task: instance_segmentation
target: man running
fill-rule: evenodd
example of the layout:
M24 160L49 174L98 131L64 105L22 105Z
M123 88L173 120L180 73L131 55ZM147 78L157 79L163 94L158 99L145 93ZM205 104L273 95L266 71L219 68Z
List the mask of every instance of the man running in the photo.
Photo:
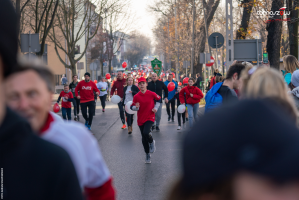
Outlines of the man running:
M162 90L164 91L164 95L165 103L168 103L168 90L166 86L163 82L158 80L158 77L156 73L154 73L151 75L152 81L148 83L147 89L153 92L154 92L161 97L162 97L162 91ZM155 115L156 123L156 125L157 126L153 125L152 130L156 129L156 131L160 131L159 127L162 113L162 98L161 99L160 102L159 100L160 105Z
M73 75L73 83L72 81L69 85L69 87L73 95L74 99L73 104L74 102L74 117L75 115L74 119L75 121L79 121L79 111L80 99L77 98L75 94L75 89L77 86L79 82L78 81L78 77L77 75Z
M75 167L82 191L84 192L88 200L96 200L100 199L115 200L115 195L112 183L112 179L110 173L102 156L97 141L83 125L77 122L71 121L67 123L57 119L54 115L49 112L51 107L54 81L54 76L49 69L41 65L35 66L32 64L21 67L8 77L6 84L6 93L8 106L16 111L28 120L32 128L40 137L61 147L69 154ZM64 171L60 172L60 176L64 176L64 173L67 173L69 169L64 169ZM69 190L62 184L63 189L57 188L53 191L60 190ZM41 165L39 168L46 167L50 167ZM81 95L85 94L83 89ZM20 82L21 80L22 84L16 84ZM55 176L55 172L51 173ZM39 160L34 161L39 163Z
M117 79L114 83L111 90L110 95L112 99L112 97L116 89L117 91L117 95L120 96L121 100L118 104L120 115L120 116L123 126L120 128L124 129L126 128L125 121L124 112L123 101L122 103L124 93L123 90L126 85L126 79L123 78L123 74L122 71L118 71L117 75Z
M151 163L151 158L150 153L154 153L156 149L155 145L155 141L152 136L151 132L151 128L154 123L155 119L155 114L157 111L160 105L159 101L161 100L161 97L155 93L151 91L147 90L147 86L146 79L142 77L138 80L138 85L140 89L140 92L139 92L134 96L132 106L131 104L131 109L137 111L137 122L141 132L142 138L142 142L146 156L145 163Z
M167 112L168 116L168 121L169 123L171 118L173 123L174 122L175 108L175 99L174 97L177 91L177 89L178 85L176 81L173 80L173 74L170 73L168 76L168 81L167 79L164 83L167 87L169 83L172 82L175 84L175 89L173 91L169 92L168 93L168 103L164 102L166 103ZM170 105L171 107L171 114L170 111Z
M86 120L85 125L90 131L93 118L95 107L94 93L93 93L95 90L97 97L100 93L96 85L93 81L90 80L90 73L86 72L84 76L85 78L85 80L84 81L80 81L75 89L75 94L80 101L81 108L82 114L85 120ZM88 118L87 116L87 109L88 107L89 114Z

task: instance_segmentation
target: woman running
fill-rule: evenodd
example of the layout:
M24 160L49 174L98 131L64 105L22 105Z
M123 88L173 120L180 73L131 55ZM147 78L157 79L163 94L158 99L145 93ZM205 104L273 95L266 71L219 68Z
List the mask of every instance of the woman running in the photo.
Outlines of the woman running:
M106 81L105 77L101 77L100 81L101 82L97 83L97 87L100 91L100 96L99 94L100 100L101 100L102 112L105 112L105 103L107 95L108 85Z
M138 87L135 85L133 77L132 78L131 76L127 78L127 86L124 87L124 93L123 102L123 106L125 106L129 101L133 101L133 98L139 91ZM130 114L125 111L125 112L127 119L128 130L128 134L131 134L133 130L132 131L133 119L134 114Z
M177 130L181 130L181 117L183 120L183 127L185 124L185 111L184 113L180 113L179 114L178 109L177 110L178 122L178 126ZM175 98L177 101L177 108L181 105L181 103L179 99L179 94L182 88L181 86L178 86L178 90L177 88L178 93L175 94Z

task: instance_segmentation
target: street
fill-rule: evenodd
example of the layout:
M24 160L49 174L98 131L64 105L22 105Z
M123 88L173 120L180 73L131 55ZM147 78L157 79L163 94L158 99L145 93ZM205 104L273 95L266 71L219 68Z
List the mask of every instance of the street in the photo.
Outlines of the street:
M165 104L163 105L161 122L160 126L161 132L154 131L153 136L156 143L157 151L151 156L152 164L144 164L145 155L141 141L141 134L136 120L137 116L134 117L133 131L132 135L128 135L128 129L121 130L122 124L119 115L119 111L117 105L107 102L105 114L103 113L100 102L98 100L97 105L96 115L93 119L92 132L98 141L104 158L113 177L114 185L116 189L118 200L160 200L164 199L168 189L179 176L180 168L181 140L185 129L177 131L177 115L175 115L175 122L168 122L167 117ZM84 122L83 118L80 110L80 122ZM200 107L199 114L204 110Z

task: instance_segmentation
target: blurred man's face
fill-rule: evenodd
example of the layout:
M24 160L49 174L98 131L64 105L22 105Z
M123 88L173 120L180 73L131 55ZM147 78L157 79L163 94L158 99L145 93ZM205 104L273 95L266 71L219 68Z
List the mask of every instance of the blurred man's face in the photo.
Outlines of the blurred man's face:
M151 77L154 82L157 80L157 74L152 74L152 76Z
M233 191L235 200L299 200L299 182L290 182L278 184L267 178L252 174L243 172L237 175L233 182Z
M78 79L78 77L76 76L73 77L73 82L76 83Z
M145 91L147 86L146 82L139 82L138 85L141 91Z
M5 85L6 90L5 91L7 99L7 105L29 121L33 130L36 132L40 131L46 121L51 107L52 99L52 92L49 91L45 82L36 72L31 70L20 73L15 74L8 78ZM17 84L21 82L23 84Z
M168 81L172 81L173 79L172 73L171 75L168 75Z
M89 82L90 81L90 77L87 75L84 76L86 82Z
M120 79L124 78L123 77L123 73L122 72L118 72L117 74L117 78Z

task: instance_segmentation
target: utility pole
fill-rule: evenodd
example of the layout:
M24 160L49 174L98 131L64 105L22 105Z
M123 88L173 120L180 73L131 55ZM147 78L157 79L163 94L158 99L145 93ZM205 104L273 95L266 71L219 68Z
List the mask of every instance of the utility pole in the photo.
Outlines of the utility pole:
M175 35L177 46L177 57L176 72L176 76L178 79L178 75L179 61L179 45L178 40L177 25L177 7L176 0L175 1Z
M170 49L170 45L168 50L169 54L168 52L169 60L169 64L168 68L165 72L165 74L167 70L171 69L171 58ZM171 43L170 39L169 24L169 17L168 20L168 42L169 46Z
M195 0L193 0L193 21L192 36L192 41L191 56L191 76L194 76L194 51L195 53L194 48L194 42L195 34L194 36L195 32L195 10L196 12L195 4ZM187 72L187 67L186 70ZM187 76L187 73L186 74Z

